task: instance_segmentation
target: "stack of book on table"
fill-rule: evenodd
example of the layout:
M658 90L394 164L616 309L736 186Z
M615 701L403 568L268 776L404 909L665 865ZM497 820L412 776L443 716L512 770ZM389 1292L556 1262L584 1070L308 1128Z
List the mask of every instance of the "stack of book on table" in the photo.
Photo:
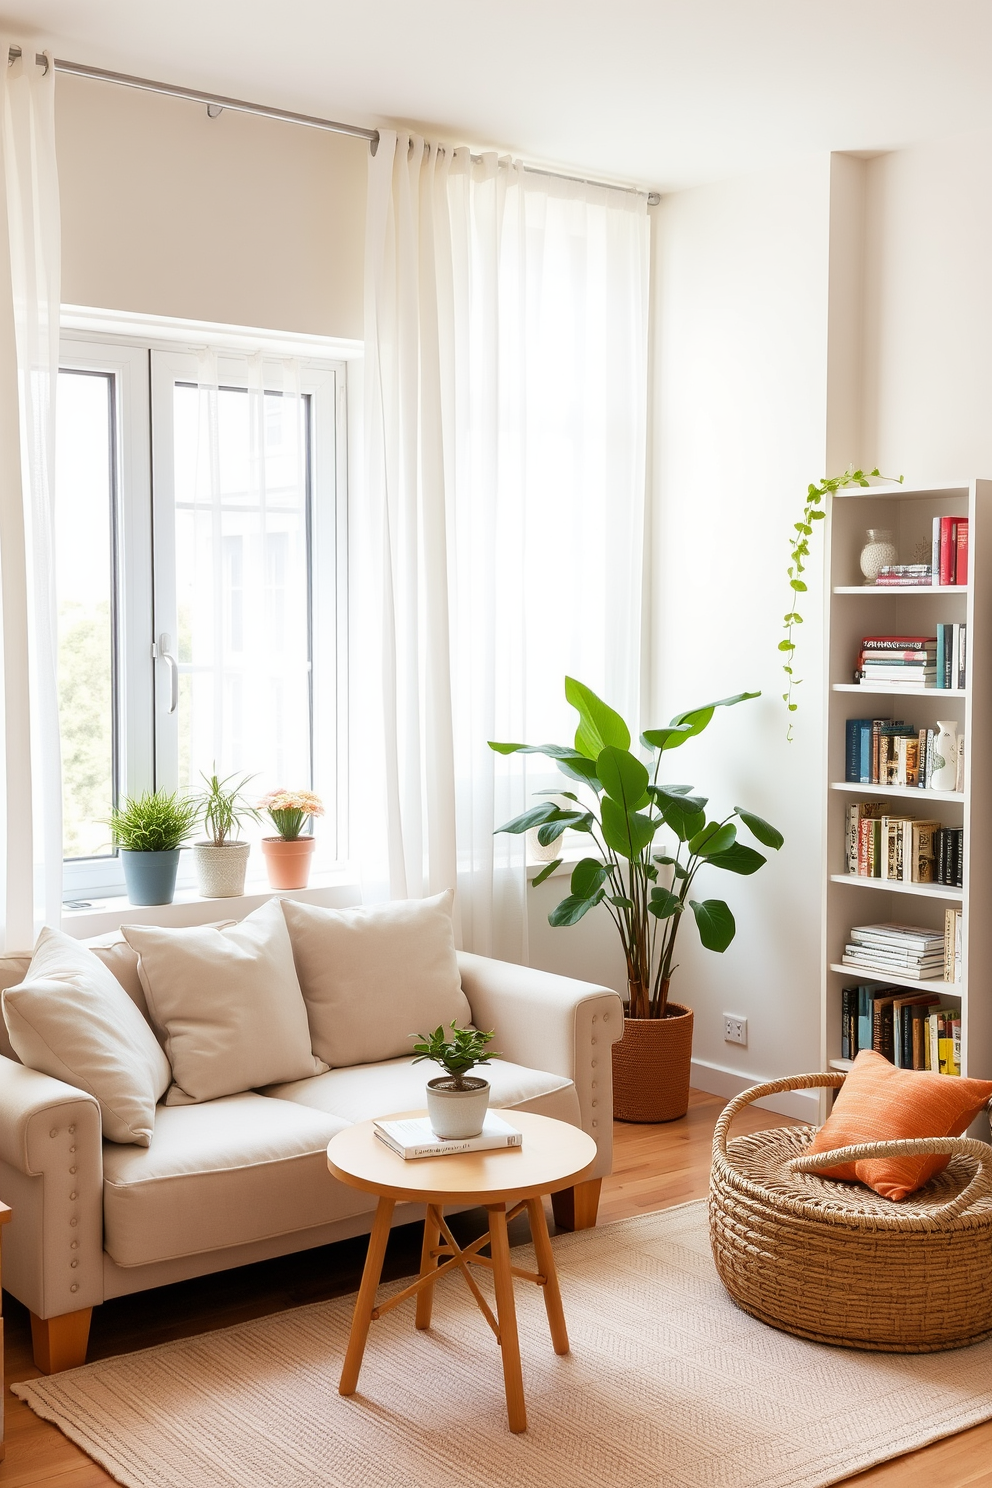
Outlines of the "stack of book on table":
M927 928L894 923L882 923L853 927L842 958L842 965L874 970L916 981L944 977L944 934Z
M522 1147L522 1133L491 1111L487 1111L482 1131L478 1136L464 1139L439 1138L432 1128L428 1117L396 1119L376 1119L373 1123L374 1135L401 1158L412 1159L518 1147Z
M930 1070L949 1075L960 1075L960 1010L952 1007L939 1007L940 998L936 994L906 993L897 988L860 985L842 988L841 1056L853 1060L862 1049L873 1049L899 1067Z

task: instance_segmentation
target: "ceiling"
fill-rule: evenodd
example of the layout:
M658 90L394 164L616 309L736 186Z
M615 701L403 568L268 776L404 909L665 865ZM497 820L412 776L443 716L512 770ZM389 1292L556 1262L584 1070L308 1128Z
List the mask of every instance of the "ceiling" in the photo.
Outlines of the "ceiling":
M0 29L54 48L56 56L367 126L399 121L418 124L450 141L495 146L531 160L667 190L755 170L824 149L877 153L934 136L992 128L992 3L988 0L611 0L338 0L44 0L1 0Z

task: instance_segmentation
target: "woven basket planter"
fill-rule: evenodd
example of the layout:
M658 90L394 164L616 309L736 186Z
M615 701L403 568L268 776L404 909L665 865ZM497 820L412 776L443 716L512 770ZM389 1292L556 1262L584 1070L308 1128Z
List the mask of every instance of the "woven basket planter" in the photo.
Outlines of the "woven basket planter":
M250 849L249 842L233 841L221 845L205 842L194 843L193 855L197 873L198 889L201 896L206 898L235 897L243 895L246 870Z
M690 1078L693 1020L692 1010L670 1001L669 1016L659 1019L625 1017L622 1039L613 1046L613 1114L616 1119L641 1123L659 1123L680 1119L687 1112Z
M729 1294L744 1310L771 1326L818 1342L869 1350L912 1353L946 1350L974 1343L992 1334L992 1146L962 1137L868 1143L806 1157L814 1127L781 1128L727 1140L734 1115L752 1100L783 1091L841 1086L843 1074L805 1075L760 1085L742 1093L726 1107L715 1128L709 1204L710 1234L716 1268ZM864 1186L816 1176L827 1167L872 1157L950 1154L950 1164L922 1189L897 1204Z

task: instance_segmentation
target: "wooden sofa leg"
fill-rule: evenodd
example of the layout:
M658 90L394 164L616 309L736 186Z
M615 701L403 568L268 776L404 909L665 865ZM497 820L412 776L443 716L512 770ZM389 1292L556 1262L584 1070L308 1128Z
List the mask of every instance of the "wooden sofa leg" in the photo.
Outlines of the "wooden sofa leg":
M31 1323L34 1364L43 1374L50 1374L76 1367L85 1363L92 1312L92 1308L43 1319L31 1313Z
M552 1205L556 1228L570 1231L590 1228L596 1226L602 1179L598 1178L580 1183L552 1194Z

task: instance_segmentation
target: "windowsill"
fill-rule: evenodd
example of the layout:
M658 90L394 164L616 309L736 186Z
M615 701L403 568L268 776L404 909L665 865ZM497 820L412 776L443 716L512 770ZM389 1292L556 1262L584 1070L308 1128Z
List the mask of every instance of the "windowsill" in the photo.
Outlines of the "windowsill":
M63 908L62 930L76 939L86 939L117 931L123 923L177 927L198 925L243 918L271 898L288 897L336 908L350 907L361 903L360 883L354 867L347 862L331 868L311 873L307 889L273 890L264 877L253 877L246 882L244 894L235 897L203 898L192 887L179 887L171 904L150 906L133 906L127 897L92 897L85 908ZM562 862L548 878L568 877L580 858L589 855L589 848L581 843L567 846L562 853ZM542 862L527 862L526 872L529 883L547 865Z
M311 873L307 889L273 890L264 877L247 880L244 894L234 897L204 898L190 888L178 888L171 904L148 906L133 906L126 896L89 900L89 908L63 909L62 926L65 933L81 940L118 930L123 922L170 927L190 926L242 918L273 897L289 897L337 908L349 907L360 902L360 887L351 864L343 864L333 868Z

